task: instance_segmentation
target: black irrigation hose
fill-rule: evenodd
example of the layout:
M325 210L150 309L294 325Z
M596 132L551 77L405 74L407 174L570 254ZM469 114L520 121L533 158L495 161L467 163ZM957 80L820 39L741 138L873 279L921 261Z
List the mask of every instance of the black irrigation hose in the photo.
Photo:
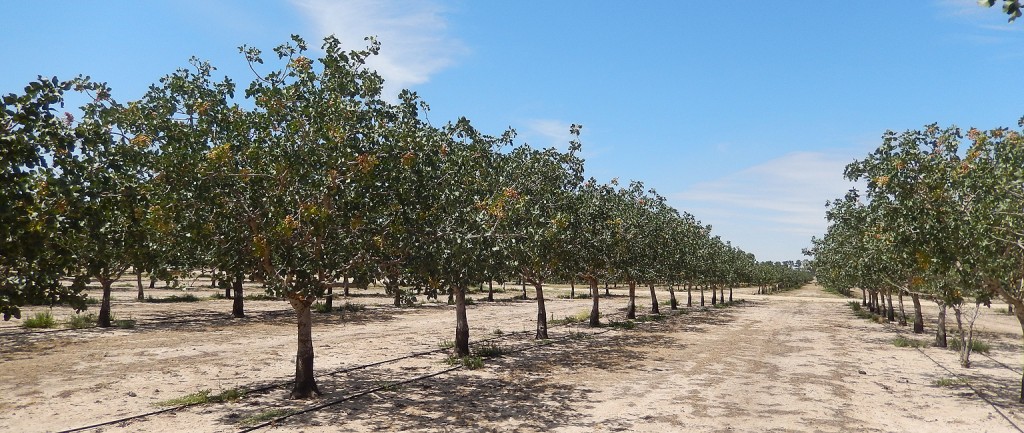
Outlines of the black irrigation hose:
M159 410L99 423L83 427L79 427L61 431L60 433L67 433L87 430L110 425L118 424L151 416L172 412L204 403L191 403L183 405ZM427 351L423 351L371 363L348 367L315 375L315 377L331 376L372 367L420 356L446 351L449 348L440 348ZM246 394L263 392L290 384L294 382L290 380L260 387L246 391ZM475 341L471 344L479 344L531 332L532 331L517 331L490 338ZM358 397L379 390L376 389L349 396L346 400ZM458 366L435 374L428 375L417 380L435 376L462 367ZM511 352L513 353L543 346L542 344L536 344L524 349ZM593 335L598 335L611 331L605 329L604 331L591 333ZM380 389L399 384L409 383L403 382L384 386ZM575 323L565 323L554 326L567 326ZM285 416L281 419L300 414L294 413ZM341 402L337 401L329 404L325 407ZM278 421L274 420L269 423ZM561 337L564 339L569 337Z
M999 409L997 405L989 399L960 375L944 366L926 353L920 348L914 348L919 352L941 368L959 379L977 395L983 399L987 403L1005 420L1018 432L1024 433L1024 431L1018 425Z
M61 431L60 433L65 433L82 431L144 418L151 416L175 411L204 403L191 403L150 412L144 413L86 426ZM372 363L359 365L352 367L348 367L315 375L315 377L331 376L350 372L420 356L431 354L448 350L447 348L441 348L428 351L424 351L393 358L383 360ZM248 390L246 390L246 394L253 394L260 393L285 386L295 381L285 381ZM511 333L474 342L473 344L478 344L525 333L529 331L520 331Z
M369 389L357 392L332 401L313 406L283 415L256 425L247 427L237 433L248 433L266 427L271 426L288 418L316 411L348 401L376 392L388 389L397 386L416 382L451 372L463 368L462 364L447 369L403 380L382 385ZM509 354L523 352L541 347L546 347L548 343L541 344L530 344L523 348L510 351ZM609 329L598 332L590 333L590 335L599 335L612 331ZM568 335L557 340L564 340L570 337ZM501 357L506 355L496 356Z
M977 353L989 359L998 364L1004 368L1009 370L1019 375L1024 374L1022 371L1016 369L1002 362L997 360L991 356L987 354L979 352L972 352Z

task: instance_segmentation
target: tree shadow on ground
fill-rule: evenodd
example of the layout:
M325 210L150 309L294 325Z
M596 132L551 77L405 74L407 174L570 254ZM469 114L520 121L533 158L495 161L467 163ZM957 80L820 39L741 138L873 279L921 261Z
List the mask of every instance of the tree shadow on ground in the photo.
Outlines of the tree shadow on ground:
M241 421L265 414L274 409L292 411L345 398L360 391L381 387L387 388L312 412L288 418L274 425L288 429L296 429L309 426L325 426L342 431L349 429L395 431L427 430L432 431L548 431L567 425L594 431L602 426L580 414L594 407L594 391L574 382L573 375L591 372L625 370L647 358L646 347L685 347L676 334L680 332L704 332L708 326L723 325L733 321L732 314L725 309L707 309L669 316L659 320L638 323L636 329L594 328L579 326L551 329L552 339L540 343L524 334L503 343L504 356L484 359L484 369L469 371L463 369L403 385L387 386L393 383L446 368L442 354L433 357L431 366L420 364L413 366L389 365L318 378L323 397L313 402L282 401L280 393L253 400L218 419L225 427L240 426ZM631 425L618 421L615 428L638 428Z

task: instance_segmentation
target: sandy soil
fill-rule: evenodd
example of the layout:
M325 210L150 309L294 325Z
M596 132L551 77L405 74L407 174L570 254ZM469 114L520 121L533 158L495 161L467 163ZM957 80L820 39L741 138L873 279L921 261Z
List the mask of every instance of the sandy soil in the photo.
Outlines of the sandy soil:
M259 431L661 431L756 432L935 431L1015 432L1024 424L1023 406L1016 403L1022 362L1020 328L1013 317L986 308L978 321L980 337L993 347L989 356L975 354L973 369L959 368L955 352L936 348L896 348L891 342L898 335L929 342L932 335L913 335L904 327L874 323L854 317L843 299L811 286L783 294L762 297L740 288L735 294L746 301L730 308L684 309L664 320L638 323L635 329L552 326L550 343L538 344L531 338L536 311L534 301L478 302L468 310L473 340L494 339L489 345L510 353L485 360L483 369L451 371L420 381L396 384L405 380L450 369L445 350L345 372L338 371L437 349L454 334L454 308L430 303L411 308L395 308L375 289L341 301L366 305L365 310L314 315L314 340L321 398L310 401L287 401L287 385L230 402L200 405L95 429L102 431L237 431L264 418L322 405L329 406L286 419ZM135 329L28 332L13 321L0 325L0 431L61 431L159 410L157 403L203 390L249 389L287 382L294 369L295 321L283 301L247 301L247 319L229 319L230 299L171 304L137 303L127 284L116 295L115 314L137 320ZM563 288L548 289L548 311L556 319L589 311L589 299L557 299ZM621 320L624 290L613 290L613 297L600 300L605 321ZM638 311L648 311L649 299L641 296ZM181 291L151 291L156 298ZM58 319L71 313L65 309L53 310ZM192 290L200 296L210 296L211 290ZM511 290L498 296L507 299L516 293ZM27 308L26 316L41 309Z

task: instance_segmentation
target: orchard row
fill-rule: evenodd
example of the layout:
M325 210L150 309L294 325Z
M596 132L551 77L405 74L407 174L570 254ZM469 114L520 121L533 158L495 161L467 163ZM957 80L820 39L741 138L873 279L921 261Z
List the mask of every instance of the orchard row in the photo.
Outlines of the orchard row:
M314 380L310 306L320 297L329 302L337 282L380 282L400 305L418 293L450 293L456 306L456 349L461 356L470 353L465 288L481 282L522 279L537 290L537 338L548 338L542 285L552 281L589 283L592 295L591 325L599 325L597 280L623 281L633 290L637 284L722 288L744 283L769 288L799 285L810 277L756 258L710 234L710 227L667 205L665 198L637 182L604 184L584 177L579 126L573 124L567 150L541 149L514 143L514 130L494 136L477 131L465 117L438 127L427 121L427 104L407 90L393 103L381 97L382 78L365 64L380 48L371 37L365 49L346 51L335 37L325 38L318 63L306 57L307 43L297 37L273 50L278 68L269 71L258 48L240 48L255 75L240 99L231 78L215 79L213 66L193 58L190 66L163 77L139 100L117 103L107 86L82 77L67 81L41 79L2 99L0 210L0 308L7 319L27 303L68 303L84 309L83 287L93 281L104 288L98 325L110 326L110 286L129 271L171 278L173 274L207 269L223 284L234 287L234 315L243 316L242 280L260 280L271 294L288 300L298 316L298 347L294 398L319 393ZM65 97L75 92L89 97L79 113L61 112Z

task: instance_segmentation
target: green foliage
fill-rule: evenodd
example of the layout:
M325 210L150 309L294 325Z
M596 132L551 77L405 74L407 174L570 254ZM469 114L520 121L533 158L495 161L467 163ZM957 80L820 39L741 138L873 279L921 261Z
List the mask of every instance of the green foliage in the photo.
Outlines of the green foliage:
M567 316L561 319L557 319L549 320L549 325L564 325L569 324L580 323L584 322L588 320L590 316L590 310L585 310L572 316Z
M972 352L987 354L991 351L991 345L975 338L974 337L970 345ZM962 349L961 343L959 338L948 338L947 345L947 349L958 352Z
M49 310L40 312L29 318L24 319L22 325L25 328L37 329L38 328L52 328L56 326L56 322Z
M132 318L130 316L126 319L121 319L112 314L111 319L112 325L117 328L124 329L132 329L136 326L136 321Z
M238 423L242 425L251 425L260 424L287 415L291 412L286 409L270 409L248 417L243 418Z
M901 335L892 340L892 344L897 347L921 348L930 346L932 343L924 341L908 338Z
M96 327L97 325L97 316L93 313L88 314L76 314L69 317L66 321L64 325L66 328L75 329L82 329Z
M610 321L607 326L617 329L621 329L630 330L636 328L636 322L632 320L626 320L624 321Z
M1013 22L1022 15L1022 6L1019 0L1003 0L1002 5L1002 12L1009 16L1008 22ZM986 7L990 7L994 5L997 0L977 0L979 5Z
M243 398L245 394L244 390L237 388L225 390L213 395L211 390L203 390L180 397L162 401L155 403L156 406L167 407L188 406L201 404L231 402Z
M163 298L155 298L148 295L145 302L150 303L170 303L193 302L197 302L203 300L198 297L192 294L186 294L182 295L173 295Z
M453 340L449 339L445 339L438 342L438 347L444 349L450 349L455 347L455 343Z
M935 386L942 387L957 387L962 386L969 385L969 381L967 379L960 377L953 378L944 378L938 379L933 382Z
M483 358L498 357L510 353L510 351L507 347L493 343L486 343L475 348L474 353L477 357Z
M466 356L460 357L456 355L452 355L447 358L445 362L452 366L461 365L467 369L474 370L482 368L484 365L482 357L478 356Z

